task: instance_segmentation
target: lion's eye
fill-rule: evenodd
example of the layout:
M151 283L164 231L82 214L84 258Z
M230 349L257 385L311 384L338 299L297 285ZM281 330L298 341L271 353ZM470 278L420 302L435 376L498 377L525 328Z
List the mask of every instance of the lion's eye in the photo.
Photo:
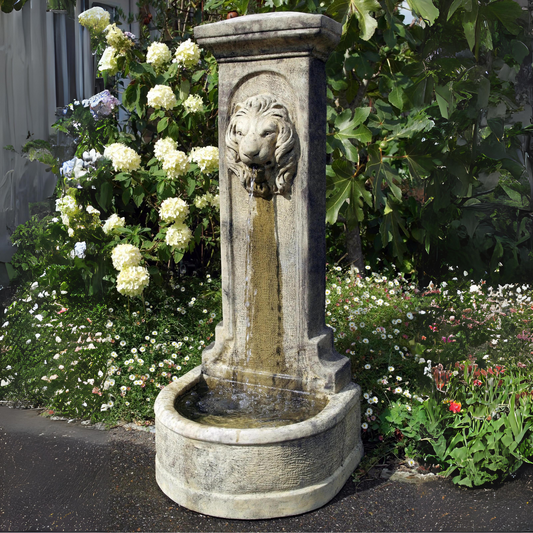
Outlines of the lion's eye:
M241 136L243 135L242 131L238 130L235 131L236 135Z
M275 131L268 130L261 132L261 137L266 137L275 134Z

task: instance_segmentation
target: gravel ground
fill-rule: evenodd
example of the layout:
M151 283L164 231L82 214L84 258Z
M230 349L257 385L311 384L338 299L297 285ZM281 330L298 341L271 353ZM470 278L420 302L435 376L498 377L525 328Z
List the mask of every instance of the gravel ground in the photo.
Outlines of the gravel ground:
M398 473L387 479L380 477L355 485L351 478L336 497L321 509L295 517L253 521L226 520L201 515L179 506L165 496L156 485L154 472L155 438L153 433L122 427L104 431L82 425L78 422L56 421L43 418L37 410L0 408L0 531L9 531L254 531L316 532L321 531L533 531L533 467L529 465L522 467L515 478L493 488L475 490L455 487L450 481L404 473L404 481L398 481Z

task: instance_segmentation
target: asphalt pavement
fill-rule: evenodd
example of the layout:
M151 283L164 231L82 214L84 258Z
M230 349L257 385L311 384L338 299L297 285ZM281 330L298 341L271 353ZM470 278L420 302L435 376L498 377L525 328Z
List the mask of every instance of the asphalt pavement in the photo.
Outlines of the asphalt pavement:
M106 430L81 425L79 421L55 421L42 417L39 410L0 407L0 531L193 531L208 532L225 531L254 532L283 531L289 532L344 531L533 531L533 467L525 464L514 477L498 486L484 489L457 488L449 480L407 475L407 482L379 476L356 485L351 478L336 497L321 509L294 517L253 521L228 520L205 516L178 506L161 492L155 480L155 438L153 433L123 427Z

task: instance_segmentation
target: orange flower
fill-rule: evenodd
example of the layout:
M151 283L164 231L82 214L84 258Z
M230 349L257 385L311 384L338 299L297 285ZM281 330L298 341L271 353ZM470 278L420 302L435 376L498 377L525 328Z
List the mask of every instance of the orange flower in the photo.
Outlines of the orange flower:
M449 410L455 413L459 413L461 410L461 404L462 403L458 402L451 401L450 403Z

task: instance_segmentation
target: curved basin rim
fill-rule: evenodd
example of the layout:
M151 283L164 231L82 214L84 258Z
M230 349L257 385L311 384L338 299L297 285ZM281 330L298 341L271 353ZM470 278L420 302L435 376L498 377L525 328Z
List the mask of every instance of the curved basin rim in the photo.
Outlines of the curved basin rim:
M358 385L351 383L337 394L331 395L324 409L316 415L301 422L283 426L247 429L212 426L205 425L188 419L179 414L174 407L174 403L177 396L184 394L200 381L201 373L200 365L177 381L170 384L158 395L154 407L157 425L161 424L173 432L187 438L201 441L240 445L281 442L299 439L325 432L339 423L344 417L346 412L353 408L354 403L358 402L360 393Z

